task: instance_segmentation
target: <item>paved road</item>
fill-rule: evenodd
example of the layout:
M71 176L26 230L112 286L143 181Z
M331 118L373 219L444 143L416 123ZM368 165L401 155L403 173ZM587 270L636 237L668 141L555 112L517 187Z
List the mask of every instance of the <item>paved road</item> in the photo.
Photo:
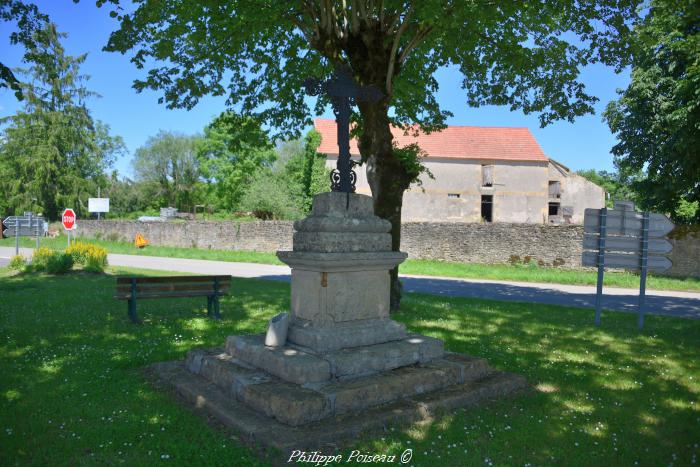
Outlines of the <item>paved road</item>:
M403 276L405 290L409 292L417 292L448 296L457 296L498 300L542 303L558 305L593 308L595 297L595 287L467 279L456 279L421 276ZM286 266L156 257L130 255L110 254L108 258L111 265L118 266L207 274L229 274L236 277L257 278L281 281L290 281L290 269ZM650 290L647 294L647 313L700 319L700 293ZM610 310L636 312L638 290L605 287L604 291L603 308ZM13 248L0 247L0 264L15 253ZM22 249L21 253L31 257L31 249Z

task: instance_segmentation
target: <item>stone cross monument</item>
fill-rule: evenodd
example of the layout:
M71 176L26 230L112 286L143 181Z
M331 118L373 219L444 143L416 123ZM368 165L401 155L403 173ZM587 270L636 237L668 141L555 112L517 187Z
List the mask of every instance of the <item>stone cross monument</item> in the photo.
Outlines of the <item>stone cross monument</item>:
M347 145L346 161L339 165L337 191L316 195L310 216L294 223L293 250L277 252L280 259L291 267L291 299L287 340L275 346L265 346L265 334L228 336L225 348L190 350L185 362L169 362L153 365L153 372L185 399L240 434L242 438L286 451L303 449L338 448L340 442L353 440L359 432L384 427L389 421L412 421L433 414L436 409L452 409L521 390L528 385L521 376L492 370L486 360L445 351L442 340L409 332L404 325L391 319L389 314L390 270L406 259L406 253L391 251L390 223L374 215L372 197L349 192L349 149ZM339 118L339 133L348 128L347 121Z

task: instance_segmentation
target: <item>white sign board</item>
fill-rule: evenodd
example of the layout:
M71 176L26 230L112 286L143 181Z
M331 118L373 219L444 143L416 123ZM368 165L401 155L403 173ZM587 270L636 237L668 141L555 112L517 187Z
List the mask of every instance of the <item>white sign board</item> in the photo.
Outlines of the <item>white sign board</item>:
M104 213L109 212L109 198L88 198L88 211L92 213Z

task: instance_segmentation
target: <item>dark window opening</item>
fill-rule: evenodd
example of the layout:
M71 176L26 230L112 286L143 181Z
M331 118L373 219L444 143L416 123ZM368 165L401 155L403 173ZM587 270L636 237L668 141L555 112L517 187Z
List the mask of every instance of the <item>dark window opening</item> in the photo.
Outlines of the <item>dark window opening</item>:
M560 203L549 203L549 216L559 216L560 214Z
M493 179L494 165L482 165L482 186L487 187L492 187L494 182Z
M448 198L460 198L460 194L456 193L448 193Z
M481 195L481 216L483 221L488 222L493 222L493 195Z

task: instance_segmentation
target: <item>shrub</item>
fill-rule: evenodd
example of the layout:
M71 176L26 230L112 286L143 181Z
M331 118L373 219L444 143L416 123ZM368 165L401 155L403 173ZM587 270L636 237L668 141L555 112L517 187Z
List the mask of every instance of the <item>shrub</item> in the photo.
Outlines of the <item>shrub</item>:
M34 251L32 259L32 268L38 271L45 271L49 260L55 253L54 251L46 247L40 247Z
M35 250L32 261L32 268L36 271L44 271L50 274L63 274L69 271L72 267L74 263L72 256L67 253L57 252L46 247L42 247L36 250Z
M63 274L67 272L72 268L74 263L71 255L66 253L59 252L55 252L48 260L46 264L46 272L50 274Z
M13 270L23 270L26 265L26 259L21 255L16 255L11 257L8 267Z
M96 272L102 272L107 265L107 251L105 248L92 244L80 242L76 242L66 249L65 253L71 256L74 263L83 266L85 270Z

